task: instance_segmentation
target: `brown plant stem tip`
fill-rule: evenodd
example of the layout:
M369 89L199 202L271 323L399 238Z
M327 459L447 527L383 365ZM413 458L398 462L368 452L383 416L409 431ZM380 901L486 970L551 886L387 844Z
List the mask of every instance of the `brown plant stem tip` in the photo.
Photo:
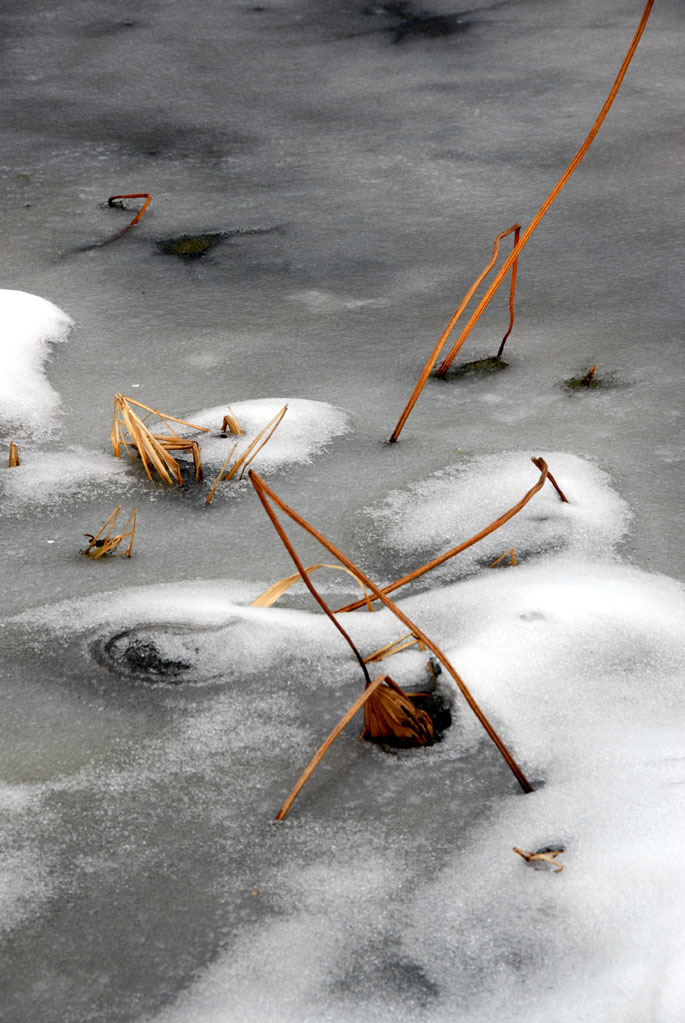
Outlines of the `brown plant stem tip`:
M437 371L439 375L444 375L502 283L510 268L514 277L518 257L537 227L584 157L598 132L614 101L645 28L655 0L647 0L641 19L605 103L580 148L523 233L516 240L512 251L503 263L457 340ZM396 441L440 353L442 346L454 323L484 276L484 272L467 294L426 364L415 389L390 438L390 442Z
M128 539L128 545L124 551L118 552L121 557L131 557L132 546L135 533L136 513L136 506L132 511L127 520L122 533L117 535L113 533L119 513L122 505L118 505L114 512L109 516L97 534L85 534L90 540L88 546L82 553L97 560L112 553L124 540Z
M141 208L128 225L118 233L117 237L120 237L139 222L145 212L151 201L151 195L148 193L133 193L131 194L123 194L110 196L107 201L108 206L113 207L116 200L141 198L146 199Z
M21 465L17 446L15 442L10 442L9 449L8 467L17 467Z
M466 685L441 649L352 562L315 528L283 501L251 470L248 475L266 512L310 591L325 612L349 644L358 660L366 678L367 686L371 684L366 666L356 647L339 622L315 589L271 506L273 504L320 543L364 584L405 626L415 636L431 651L455 682L473 712L511 770L524 792L532 792L532 787L504 743L491 724Z
M460 553L472 546L502 526L523 509L526 505L542 488L547 480L554 486L562 502L567 503L567 499L550 473L546 462L541 458L534 458L530 459L540 471L541 475L536 484L523 496L519 502L482 530L467 540L427 563L395 581L382 589L382 593L386 595L420 577ZM337 614L356 610L363 605L359 600L337 609ZM371 597L372 602L377 598Z

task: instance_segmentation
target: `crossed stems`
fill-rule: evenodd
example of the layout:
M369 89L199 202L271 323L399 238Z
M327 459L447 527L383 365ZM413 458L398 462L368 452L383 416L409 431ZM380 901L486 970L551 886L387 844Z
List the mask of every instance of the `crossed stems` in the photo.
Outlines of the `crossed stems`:
M366 586L408 629L429 648L454 680L468 704L495 745L525 793L532 792L533 788L476 701L468 688L440 648L403 612L352 562L323 535L275 494L254 471L250 470L249 477L266 512L299 571L305 584L319 604L352 649L364 673L367 689L372 685L368 671L358 650L345 630L335 618L334 614L314 587L275 513L272 503L320 543Z

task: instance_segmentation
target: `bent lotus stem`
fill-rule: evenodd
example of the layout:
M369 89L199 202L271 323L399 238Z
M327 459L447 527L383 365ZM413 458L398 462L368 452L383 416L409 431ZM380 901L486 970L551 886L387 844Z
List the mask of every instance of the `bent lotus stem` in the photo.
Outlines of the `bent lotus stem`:
M349 559L341 552L322 534L277 496L251 469L249 476L266 511L300 570L300 562L270 506L269 500L321 544L348 569L356 574L369 590L433 653L454 680L468 704L495 745L525 793L532 792L533 788L469 690L446 656L430 638L382 591ZM317 600L353 648L363 667L369 685L370 681L366 667L352 642L304 575L304 580Z
M515 264L521 252L539 224L586 154L608 113L615 99L645 28L655 0L647 0L642 17L607 98L589 133L574 157L526 229L520 237L509 256L505 260L446 358L438 369L438 375L443 375L461 348L502 283L507 273ZM391 443L396 441L407 417L403 416L390 439Z
M517 514L542 488L547 479L551 482L561 497L562 502L568 503L566 498L549 472L547 464L542 458L531 458L533 462L540 471L541 475L538 481L523 497L519 502L477 534L417 569L381 589L384 594L388 594L425 574L460 553L472 546L502 526ZM363 604L359 600L337 609L336 614L356 610ZM372 602L377 598L371 597Z
M416 403L445 344L466 307L477 289L493 267L498 257L500 241L513 232L515 236L515 245L518 240L520 231L520 224L515 224L495 237L491 259L463 297L452 317L445 328L423 369L415 388L389 440L390 444L396 442L413 408ZM513 264L510 296L510 322L499 352L501 352L513 326L514 314L514 298L516 279L516 263Z
M130 194L115 195L108 198L107 202L109 206L113 206L115 200L120 199L144 198L145 201L140 210L127 226L122 229L116 237L120 237L139 222L151 201L151 194L147 193L134 193Z

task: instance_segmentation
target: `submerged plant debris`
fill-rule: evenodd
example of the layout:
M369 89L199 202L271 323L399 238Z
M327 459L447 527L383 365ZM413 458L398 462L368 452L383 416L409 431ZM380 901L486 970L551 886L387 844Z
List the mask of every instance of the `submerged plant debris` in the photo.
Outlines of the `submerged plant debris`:
M496 356L492 357L486 357L462 364L444 374L440 375L442 379L447 379L464 376L472 374L479 374L495 372L505 370L510 364Z
M229 236L228 232L209 232L195 235L186 234L171 238L158 240L156 244L159 251L165 254L177 256L185 260L193 260L201 257L221 243L225 238Z
M612 382L607 379L601 379L596 376L597 365L594 365L581 376L568 378L564 382L564 386L569 390L607 388L612 386Z

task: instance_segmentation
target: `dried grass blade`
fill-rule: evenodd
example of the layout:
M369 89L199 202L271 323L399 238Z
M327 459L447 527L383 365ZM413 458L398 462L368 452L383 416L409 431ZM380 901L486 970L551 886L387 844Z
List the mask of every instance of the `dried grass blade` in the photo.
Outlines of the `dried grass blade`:
M121 395L122 400L129 405L133 405L159 417L168 427L168 422L173 422L201 432L210 432L209 428L197 425L179 418L161 412L129 397Z
M212 500L217 487L219 483L223 478L223 474L237 447L237 441L233 446L228 456L222 466L213 484L205 503L209 505Z
M469 539L383 588L382 592L388 594L425 574L460 553L472 546L502 526L517 514L542 488L547 478L553 483L564 502L566 499L550 476L547 464L542 458L533 458L532 460L541 473L539 480L523 497L519 502L493 522ZM336 609L336 613L343 613L356 610L361 606L360 600ZM372 602L377 598L371 597Z
M300 573L297 572L274 583L250 604L251 606L270 607L289 589L301 579ZM350 575L361 588L371 612L372 608L363 584L354 573L349 571L345 566L320 563L316 563L306 567L305 571L310 575L321 568L325 568L344 572Z
M122 505L118 505L114 511L106 520L96 535L93 536L84 553L89 556L93 549L97 548L98 552L94 555L96 558L101 556L100 551L106 542L110 537ZM98 542L106 529L107 531L104 540L98 548Z
M466 340L485 309L488 305L512 266L542 219L582 160L599 130L615 98L645 28L654 0L647 0L643 15L605 103L586 138L569 165L543 203L531 222L521 236L510 255L503 264L445 360L438 370L438 374L442 374L444 369L454 358Z
M125 525L121 538L122 541L128 537L129 537L129 542L126 550L119 555L122 557L131 557L132 546L135 534L136 522L136 507L134 506Z
M150 432L142 421L132 410L127 408L126 413L129 429L137 449L146 468L147 475L152 478L146 463L149 461L163 480L169 483L173 483L175 478L177 485L182 486L183 482L178 462L173 458L155 436Z
M505 552L493 561L488 567L491 568L502 562L505 558L511 555L511 565L515 567L516 563L515 549L512 548Z
M353 563L316 529L283 501L251 469L249 476L270 518L300 571L304 571L289 541L269 504L270 500L290 518L317 540L344 565L357 574L371 592L387 606L399 620L431 650L454 680L468 704L495 745L519 783L524 792L532 792L532 787L504 743L495 730L471 693L446 656L428 636L406 615ZM316 592L304 573L303 579L336 626L345 636L359 658L358 652L338 622ZM365 665L361 662L367 679L368 675Z
M242 468L241 477L253 459L269 440L279 425L288 409L287 403L268 424L264 427L253 441L248 446L245 451L226 475L224 480L229 481L235 475L238 469Z
M373 663L409 648L417 643L422 650L423 646L421 641L411 633L408 633L381 648L364 658L365 664Z
M447 340L466 307L477 289L492 269L498 257L500 241L514 231L516 240L518 240L521 225L515 224L495 237L491 259L463 297L456 310L443 332L424 367L410 398L389 440L390 444L397 441L409 415L414 407ZM513 325L513 290L510 299L510 325L504 340L508 337ZM512 273L512 289L515 289L515 274Z
M318 765L327 751L339 735L359 711L373 695L386 678L383 674L371 681L352 706L340 720L319 748L276 815L275 820L280 821L285 818L297 796Z

